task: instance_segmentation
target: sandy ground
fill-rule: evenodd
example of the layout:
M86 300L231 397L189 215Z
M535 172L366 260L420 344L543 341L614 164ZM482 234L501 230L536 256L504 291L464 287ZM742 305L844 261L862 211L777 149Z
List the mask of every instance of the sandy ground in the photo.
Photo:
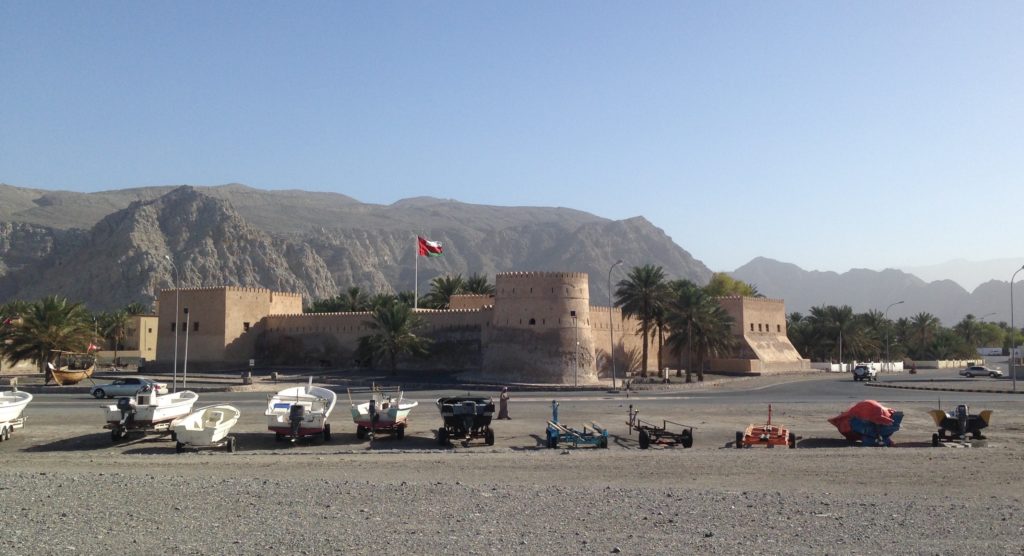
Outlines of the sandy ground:
M274 442L259 418L244 419L236 429L242 452L201 451L177 455L168 438L150 437L114 447L97 419L69 421L41 415L0 448L0 504L7 514L0 549L3 554L93 554L117 550L179 554L362 553L399 550L420 553L597 553L668 554L687 552L733 554L1024 554L1024 413L1017 401L988 404L996 413L985 445L971 448L930 448L933 426L924 403L900 405L906 416L894 449L849 447L825 420L839 412L836 404L776 404L775 421L791 426L801 437L798 449L732 449L733 433L749 422L764 422L764 406L680 404L658 416L697 426L695 447L640 450L624 424L628 403L643 407L643 391L630 400L561 401L562 422L578 427L597 419L613 432L609 450L540 448L550 403L524 392L513 399L513 420L496 422L497 445L441 449L432 438L439 419L428 403L414 411L407 439L358 442L345 418L338 418L333 442L285 447Z

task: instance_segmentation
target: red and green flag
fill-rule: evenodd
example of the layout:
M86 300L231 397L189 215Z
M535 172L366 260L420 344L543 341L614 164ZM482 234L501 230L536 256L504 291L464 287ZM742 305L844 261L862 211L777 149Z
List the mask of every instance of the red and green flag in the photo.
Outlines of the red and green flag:
M443 248L441 242L431 241L418 235L418 255L421 256L432 257L443 256Z

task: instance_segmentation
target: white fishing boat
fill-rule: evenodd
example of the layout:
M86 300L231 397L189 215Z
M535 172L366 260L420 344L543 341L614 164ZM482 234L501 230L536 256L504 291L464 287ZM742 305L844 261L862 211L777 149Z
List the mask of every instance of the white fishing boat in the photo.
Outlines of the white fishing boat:
M308 385L287 388L269 397L265 414L268 418L268 429L275 433L275 440L280 441L287 439L293 441L303 438L314 438L328 442L331 438L330 425L327 421L336 403L337 394L326 388L312 386L312 378Z
M229 435L231 428L239 421L240 411L232 405L214 405L197 409L186 416L178 419L173 422L171 427L177 439L176 450L180 453L184 447L225 447L229 452L233 452L237 449L235 437Z
M356 425L356 434L358 439L362 439L380 432L392 434L398 439L402 439L407 425L408 416L411 410L418 405L418 401L404 399L404 394L400 387L381 387L375 386L370 388L362 387L354 387L348 389L351 411L353 420Z
M187 390L158 396L151 387L145 387L134 396L118 398L116 405L105 406L106 428L112 429L112 440L116 442L126 436L128 432L165 432L170 430L171 422L190 413L198 397L197 393Z
M13 430L21 428L24 426L25 419L22 414L26 406L33 398L31 393L15 390L11 391L0 392L0 441L8 440Z

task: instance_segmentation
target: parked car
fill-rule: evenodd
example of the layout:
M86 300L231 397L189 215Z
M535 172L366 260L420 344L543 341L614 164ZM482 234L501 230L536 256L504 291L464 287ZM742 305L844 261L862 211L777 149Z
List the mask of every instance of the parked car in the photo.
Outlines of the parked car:
M129 396L133 396L140 390L147 386L151 386L156 390L157 394L165 394L169 391L166 383L157 382L148 378L138 377L128 377L121 379L117 379L110 383L95 385L90 390L90 394L98 399L110 397Z
M877 375L878 371L869 365L856 365L853 371L853 379L856 381L869 381L873 380L877 381Z
M973 378L979 376L988 376L994 378L999 378L1004 376L1002 371L998 369L994 369L979 365L974 366L970 366L960 371L959 374L969 378Z

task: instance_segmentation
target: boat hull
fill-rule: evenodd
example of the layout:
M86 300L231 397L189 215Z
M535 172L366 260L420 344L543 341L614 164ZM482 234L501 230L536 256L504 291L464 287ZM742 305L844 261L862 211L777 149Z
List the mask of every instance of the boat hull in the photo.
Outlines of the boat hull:
M406 426L409 414L413 408L417 406L419 402L413 401L402 401L402 402L381 410L377 411L377 421L373 420L369 411L369 402L353 405L351 410L353 421L356 425L369 429L392 429L397 427Z
M239 420L240 412L237 408L227 405L211 406L198 409L183 418L174 421L172 427L178 442L184 445L201 446L209 446L218 444L226 438L232 428Z
M197 394L189 390L175 393L158 396L146 394L139 394L133 401L132 407L134 414L129 418L128 428L150 428L158 425L169 424L176 419L183 417L189 414L198 398ZM120 408L116 405L110 405L105 408L106 414L106 420L109 426L120 426L122 415Z
M34 398L29 392L22 392L0 392L0 422L12 421L19 418L27 405Z
M50 372L54 380L58 385L63 386L68 385L68 386L76 384L92 376L96 366L91 366L86 369L80 370L67 370L66 368L58 369L51 369Z
M306 437L323 434L328 426L327 422L336 402L336 394L329 389L318 387L299 386L286 389L269 398L266 413L268 429L279 436L295 437ZM302 418L296 429L291 420L292 406L302 406Z

